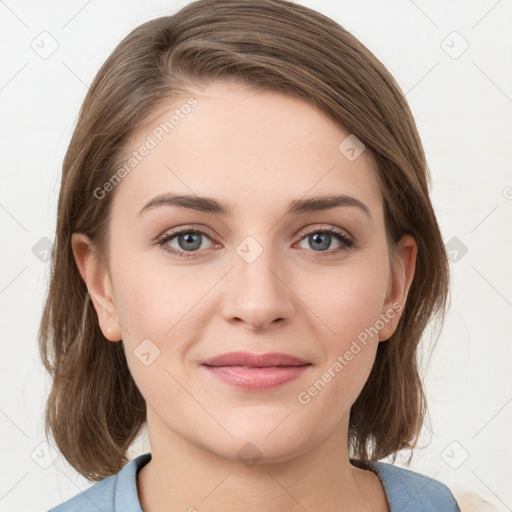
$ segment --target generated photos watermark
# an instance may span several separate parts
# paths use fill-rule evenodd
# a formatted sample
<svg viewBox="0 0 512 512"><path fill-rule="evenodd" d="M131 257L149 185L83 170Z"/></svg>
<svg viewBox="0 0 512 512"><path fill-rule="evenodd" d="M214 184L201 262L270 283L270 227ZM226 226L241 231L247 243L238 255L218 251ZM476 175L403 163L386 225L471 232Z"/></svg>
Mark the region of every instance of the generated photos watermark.
<svg viewBox="0 0 512 512"><path fill-rule="evenodd" d="M323 390L330 381L337 376L361 350L362 348L360 343L366 346L368 338L376 336L381 329L395 317L398 312L402 311L403 307L400 303L395 302L390 309L380 315L378 320L371 326L366 328L358 334L357 339L353 340L349 349L345 351L343 355L338 355L336 359L322 375L306 390L299 393L297 398L300 404L306 405Z"/></svg>
<svg viewBox="0 0 512 512"><path fill-rule="evenodd" d="M165 137L189 115L193 108L198 105L198 101L193 97L187 99L188 101L173 111L168 120L159 124L146 138L144 144L134 151L124 164L100 187L95 188L93 195L96 199L100 200L104 198L108 192L112 191L116 185L140 163Z"/></svg>

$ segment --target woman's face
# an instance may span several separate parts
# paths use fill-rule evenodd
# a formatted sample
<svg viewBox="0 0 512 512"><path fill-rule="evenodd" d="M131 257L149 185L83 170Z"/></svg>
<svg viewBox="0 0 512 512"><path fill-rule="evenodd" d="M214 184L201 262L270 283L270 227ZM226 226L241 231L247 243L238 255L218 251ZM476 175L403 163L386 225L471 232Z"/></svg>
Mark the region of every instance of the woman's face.
<svg viewBox="0 0 512 512"><path fill-rule="evenodd" d="M136 153L120 182L104 193L115 193L110 227L109 256L110 274L105 274L105 301L97 308L103 333L111 340L122 338L130 370L147 404L149 433L162 441L176 437L234 461L249 450L268 461L282 461L318 446L335 432L345 438L350 408L362 390L374 362L379 340L387 340L396 326L410 281L394 280L387 251L382 198L367 154L349 134L303 101L275 93L255 91L234 83L216 82L204 89L160 109L130 140L130 153ZM309 364L303 366L260 369L222 364L215 370L203 364L210 358L235 351L258 355L276 352L291 355ZM414 241L407 236L400 256L410 273L415 255ZM337 195L350 198L324 209L319 199ZM162 196L186 198L149 204Z"/></svg>

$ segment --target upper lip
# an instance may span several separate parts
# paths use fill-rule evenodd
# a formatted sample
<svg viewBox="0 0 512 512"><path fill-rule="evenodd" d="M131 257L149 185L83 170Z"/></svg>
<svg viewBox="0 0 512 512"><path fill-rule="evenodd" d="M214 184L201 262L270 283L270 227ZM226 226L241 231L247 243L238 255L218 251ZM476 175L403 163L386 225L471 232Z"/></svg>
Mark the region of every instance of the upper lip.
<svg viewBox="0 0 512 512"><path fill-rule="evenodd" d="M277 352L261 354L252 354L248 352L231 352L219 355L202 362L203 365L212 366L236 366L259 367L290 366L299 366L311 364L309 361L287 354Z"/></svg>

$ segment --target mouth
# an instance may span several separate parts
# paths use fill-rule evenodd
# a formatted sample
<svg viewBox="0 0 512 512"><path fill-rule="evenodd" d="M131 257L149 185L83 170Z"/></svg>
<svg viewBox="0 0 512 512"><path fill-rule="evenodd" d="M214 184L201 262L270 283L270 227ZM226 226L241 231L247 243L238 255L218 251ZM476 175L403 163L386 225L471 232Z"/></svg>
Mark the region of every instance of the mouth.
<svg viewBox="0 0 512 512"><path fill-rule="evenodd" d="M253 354L246 352L230 352L209 359L203 362L203 365L215 367L224 366L241 366L251 368L282 367L294 367L312 364L308 361L288 354L280 353Z"/></svg>
<svg viewBox="0 0 512 512"><path fill-rule="evenodd" d="M311 366L310 362L300 358L283 353L251 354L247 352L232 352L214 357L203 362L202 366L219 380L236 387L247 390L258 391L269 390L298 378Z"/></svg>

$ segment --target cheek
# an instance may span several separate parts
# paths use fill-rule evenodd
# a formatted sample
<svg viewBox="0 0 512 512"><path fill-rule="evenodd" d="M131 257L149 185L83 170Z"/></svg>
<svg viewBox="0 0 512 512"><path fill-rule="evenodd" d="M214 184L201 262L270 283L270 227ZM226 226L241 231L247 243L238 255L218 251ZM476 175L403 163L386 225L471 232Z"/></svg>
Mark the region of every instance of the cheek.
<svg viewBox="0 0 512 512"><path fill-rule="evenodd" d="M120 320L128 335L149 337L150 334L160 339L190 310L194 303L197 303L205 286L200 283L198 277L178 266L174 268L170 265L166 265L164 257L149 257L149 252L158 252L158 248L146 249L137 254L133 248L117 260L121 263L115 267L115 272L113 276L116 301L116 307Z"/></svg>
<svg viewBox="0 0 512 512"><path fill-rule="evenodd" d="M333 427L350 408L361 392L371 372L379 343L378 331L382 302L386 289L386 282L380 274L380 270L376 267L370 272L365 265L365 270L346 272L339 275L339 279L332 278L316 281L317 286L311 288L311 309L321 321L317 331L317 339L322 341L318 348L324 353L316 373L307 384L309 387L302 389L303 394L299 398L300 404L309 404L304 410L314 415L319 414L324 415L326 424ZM331 408L333 404L337 404L330 414L325 414L325 407Z"/></svg>
<svg viewBox="0 0 512 512"><path fill-rule="evenodd" d="M340 267L339 272L322 275L314 280L315 286L309 286L306 296L309 296L308 306L314 315L310 317L320 324L317 330L318 338L322 340L321 349L324 353L317 377L320 378L319 386L322 390L325 383L325 389L322 393L323 397L318 401L334 402L347 405L353 403L359 394L369 375L374 362L379 341L379 331L382 327L380 319L387 288L386 258L362 259L349 266Z"/></svg>
<svg viewBox="0 0 512 512"><path fill-rule="evenodd" d="M122 329L124 346L129 370L146 401L156 408L165 408L169 395L180 397L180 386L170 377L176 373L170 361L177 360L177 352L182 351L186 338L179 334L186 328L192 301L197 302L197 295L164 269L142 263L142 258L138 263L133 258L130 262L126 261L125 270L130 269L124 273L118 269L115 285L116 305ZM162 393L162 388L166 388L166 393Z"/></svg>
<svg viewBox="0 0 512 512"><path fill-rule="evenodd" d="M363 331L376 323L382 311L382 306L387 292L388 278L385 265L377 261L365 262L360 262L342 267L336 272L325 273L321 276L316 276L312 285L308 285L308 292L303 292L303 296L309 296L308 305L313 313L325 323L326 330L332 338L346 343Z"/></svg>
<svg viewBox="0 0 512 512"><path fill-rule="evenodd" d="M150 262L148 257L141 255L124 258L123 266L118 266L113 277L117 311L122 330L123 341L129 365L135 377L141 373L142 379L146 373L140 359L155 359L151 364L153 374L156 369L172 368L187 350L192 341L200 337L200 332L205 326L205 319L211 316L204 313L209 304L206 294L219 280L219 276L207 271L200 272L192 267L166 265L165 258L158 258L158 263Z"/></svg>

